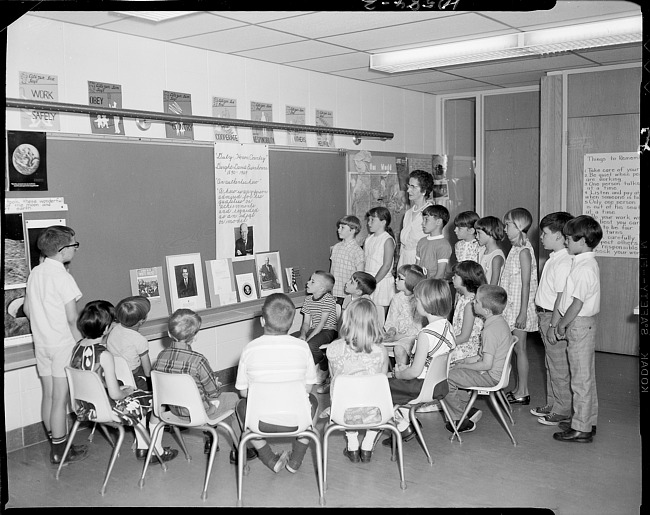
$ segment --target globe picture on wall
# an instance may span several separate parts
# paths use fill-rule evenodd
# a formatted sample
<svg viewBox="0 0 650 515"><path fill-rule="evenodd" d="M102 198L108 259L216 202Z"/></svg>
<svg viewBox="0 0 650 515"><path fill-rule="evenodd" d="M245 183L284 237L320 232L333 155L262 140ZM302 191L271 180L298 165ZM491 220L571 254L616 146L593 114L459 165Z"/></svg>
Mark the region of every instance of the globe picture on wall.
<svg viewBox="0 0 650 515"><path fill-rule="evenodd" d="M38 170L40 163L40 154L36 147L27 143L19 145L13 152L12 159L13 164L16 170L23 175L28 176L33 174Z"/></svg>

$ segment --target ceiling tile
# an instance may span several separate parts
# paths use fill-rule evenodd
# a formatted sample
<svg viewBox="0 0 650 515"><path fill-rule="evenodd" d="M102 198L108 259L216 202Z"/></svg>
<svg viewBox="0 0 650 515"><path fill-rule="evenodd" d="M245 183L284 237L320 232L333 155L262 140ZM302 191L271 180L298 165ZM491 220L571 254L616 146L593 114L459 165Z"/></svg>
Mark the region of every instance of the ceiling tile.
<svg viewBox="0 0 650 515"><path fill-rule="evenodd" d="M373 51L377 52L392 49L427 45L443 39L472 36L482 32L487 32L495 35L504 30L513 31L503 25L472 13L463 13L455 16L421 21L404 26L397 26L371 30L357 33L321 38L324 41L360 50Z"/></svg>
<svg viewBox="0 0 650 515"><path fill-rule="evenodd" d="M236 55L267 61L279 63L284 63L312 58L332 56L349 52L344 48L325 43L309 40L303 41L239 52L236 52Z"/></svg>
<svg viewBox="0 0 650 515"><path fill-rule="evenodd" d="M95 26L122 19L120 15L106 11L36 11L29 11L29 14L50 19L83 25L91 26Z"/></svg>
<svg viewBox="0 0 650 515"><path fill-rule="evenodd" d="M453 80L458 78L440 71L427 71L423 72L406 74L393 74L387 77L378 79L374 79L371 81L379 84L395 86L406 86L426 83L429 82L436 82Z"/></svg>
<svg viewBox="0 0 650 515"><path fill-rule="evenodd" d="M262 23L279 19L290 18L294 18L301 15L310 13L313 11L210 11L210 13L232 19L253 24Z"/></svg>
<svg viewBox="0 0 650 515"><path fill-rule="evenodd" d="M576 52L581 56L601 64L610 64L616 62L623 62L636 61L641 63L643 58L643 49L641 43L632 47L611 48L606 50L600 49Z"/></svg>
<svg viewBox="0 0 650 515"><path fill-rule="evenodd" d="M229 53L240 52L256 48L263 48L268 46L277 45L299 41L304 38L251 25L238 28L184 38L178 39L174 42L203 48L224 53Z"/></svg>
<svg viewBox="0 0 650 515"><path fill-rule="evenodd" d="M327 11L303 15L298 18L279 20L263 24L267 27L302 35L309 38L321 38L336 35L363 32L382 27L391 27L431 19L439 19L458 14L457 12L425 12L421 11L415 12L343 12Z"/></svg>
<svg viewBox="0 0 650 515"><path fill-rule="evenodd" d="M323 72L330 72L358 68L369 67L370 55L363 52L352 52L346 54L292 62L286 64L299 68Z"/></svg>

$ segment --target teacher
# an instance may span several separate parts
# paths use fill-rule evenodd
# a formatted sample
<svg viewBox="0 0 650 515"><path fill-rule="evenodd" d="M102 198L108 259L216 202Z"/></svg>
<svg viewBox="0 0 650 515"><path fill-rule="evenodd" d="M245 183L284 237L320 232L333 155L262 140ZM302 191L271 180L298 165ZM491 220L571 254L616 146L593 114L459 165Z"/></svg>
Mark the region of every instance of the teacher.
<svg viewBox="0 0 650 515"><path fill-rule="evenodd" d="M407 264L415 264L416 249L417 243L421 238L425 237L422 227L422 210L428 205L434 203L429 199L433 189L433 176L428 172L419 169L413 171L409 174L409 178L407 191L410 203L412 207L405 213L402 224L402 229L400 233L400 253L397 267Z"/></svg>

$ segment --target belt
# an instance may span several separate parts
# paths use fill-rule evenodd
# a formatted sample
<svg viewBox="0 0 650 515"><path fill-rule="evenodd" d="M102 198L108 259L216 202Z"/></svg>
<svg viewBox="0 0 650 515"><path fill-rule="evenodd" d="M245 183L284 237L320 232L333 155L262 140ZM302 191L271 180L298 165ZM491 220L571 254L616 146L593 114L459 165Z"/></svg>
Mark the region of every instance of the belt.
<svg viewBox="0 0 650 515"><path fill-rule="evenodd" d="M551 313L553 312L552 308L551 310L546 309L536 305L536 312L541 313Z"/></svg>

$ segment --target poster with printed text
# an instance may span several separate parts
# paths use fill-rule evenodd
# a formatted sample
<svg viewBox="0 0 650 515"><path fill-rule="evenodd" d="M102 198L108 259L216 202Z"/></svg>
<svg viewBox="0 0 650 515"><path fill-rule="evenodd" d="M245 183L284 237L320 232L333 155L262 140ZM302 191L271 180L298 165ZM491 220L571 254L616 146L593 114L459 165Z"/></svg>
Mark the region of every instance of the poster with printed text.
<svg viewBox="0 0 650 515"><path fill-rule="evenodd" d="M272 104L252 101L251 104L251 121L273 122L272 108ZM275 144L273 130L264 128L260 129L253 128L252 130L254 143L271 144Z"/></svg>
<svg viewBox="0 0 650 515"><path fill-rule="evenodd" d="M585 154L584 159L583 190L583 214L590 215L598 221L603 231L603 238L595 250L598 257L639 258L640 205L640 156L635 152Z"/></svg>
<svg viewBox="0 0 650 515"><path fill-rule="evenodd" d="M48 187L47 181L46 150L46 132L17 131L7 131L7 149L8 191L47 191Z"/></svg>
<svg viewBox="0 0 650 515"><path fill-rule="evenodd" d="M163 90L163 109L165 114L186 115L192 115L191 95L187 93L183 93ZM192 123L178 122L165 122L167 139L168 138L194 140Z"/></svg>
<svg viewBox="0 0 650 515"><path fill-rule="evenodd" d="M286 105L286 109L285 113L286 119L286 123L294 125L305 125L305 107L293 106ZM288 131L288 144L296 146L307 146L307 139L305 131Z"/></svg>
<svg viewBox="0 0 650 515"><path fill-rule="evenodd" d="M107 108L107 113L89 115L93 134L116 135L124 135L124 126L122 117L109 115L108 109L122 109L122 94L121 85L92 81L88 81L88 102L90 106L97 107Z"/></svg>
<svg viewBox="0 0 650 515"><path fill-rule="evenodd" d="M220 97L212 97L212 116L218 118L237 119L237 103L235 99ZM233 126L219 125L214 125L214 131L215 141L235 142L239 142L237 127Z"/></svg>
<svg viewBox="0 0 650 515"><path fill-rule="evenodd" d="M333 115L333 111L331 111L316 109L315 114L315 126L332 127L334 126ZM317 143L319 147L326 147L330 148L334 147L334 137L332 133L317 133Z"/></svg>
<svg viewBox="0 0 650 515"><path fill-rule="evenodd" d="M24 99L44 101L58 102L58 77L55 75L40 73L26 72L19 72L19 90L20 98ZM21 129L48 131L60 131L60 115L56 112L33 109L21 109Z"/></svg>
<svg viewBox="0 0 650 515"><path fill-rule="evenodd" d="M242 234L242 227L255 228L254 237L255 252L269 251L269 155L268 146L264 145L223 143L214 144L216 214L216 259L227 258L242 259L247 257L247 252L236 258L237 238ZM252 239L249 231L247 237Z"/></svg>

